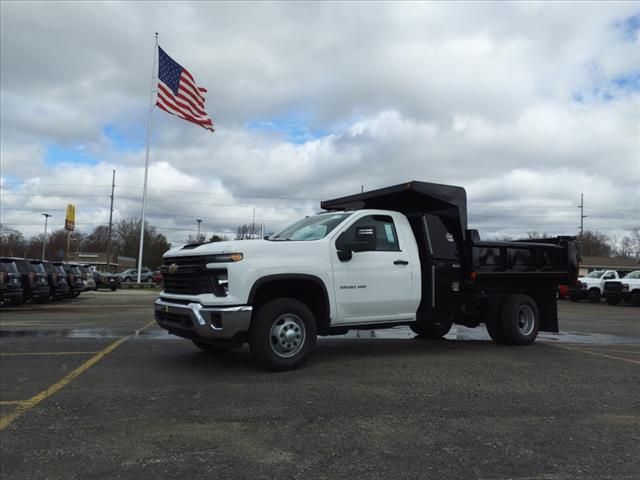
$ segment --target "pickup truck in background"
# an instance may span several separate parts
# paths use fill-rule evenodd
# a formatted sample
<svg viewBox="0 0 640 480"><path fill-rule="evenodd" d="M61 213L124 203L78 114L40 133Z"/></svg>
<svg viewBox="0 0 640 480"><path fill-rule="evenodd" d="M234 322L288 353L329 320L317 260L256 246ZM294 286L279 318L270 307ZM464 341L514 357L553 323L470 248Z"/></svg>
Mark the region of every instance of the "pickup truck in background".
<svg viewBox="0 0 640 480"><path fill-rule="evenodd" d="M640 306L640 269L629 273L620 280L611 280L605 282L603 296L609 305L616 305L622 301L628 302L635 306Z"/></svg>
<svg viewBox="0 0 640 480"><path fill-rule="evenodd" d="M341 335L352 329L376 329L408 325L419 337L438 338L446 335L454 322L471 328L485 323L494 342L524 346L535 341L539 330L558 332L556 285L574 283L577 277L576 243L573 236L510 242L481 241L477 231L467 229L466 191L460 187L415 181L320 203L326 212L308 217L266 239L209 243L167 251L163 260L164 287L154 305L156 322L168 332L191 340L200 349L216 352L248 343L256 361L271 371L297 368L312 352L318 335Z"/></svg>
<svg viewBox="0 0 640 480"><path fill-rule="evenodd" d="M570 284L569 296L572 301L576 302L583 299L587 299L591 303L599 303L604 292L604 285L606 281L613 280L619 280L620 278L616 270L594 270L585 276L579 277L577 282L573 284Z"/></svg>

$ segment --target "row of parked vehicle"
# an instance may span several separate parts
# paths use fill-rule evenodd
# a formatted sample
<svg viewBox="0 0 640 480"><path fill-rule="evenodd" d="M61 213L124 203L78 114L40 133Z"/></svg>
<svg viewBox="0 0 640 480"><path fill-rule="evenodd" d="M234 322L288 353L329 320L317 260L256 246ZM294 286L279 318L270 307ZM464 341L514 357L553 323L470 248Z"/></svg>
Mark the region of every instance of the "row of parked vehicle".
<svg viewBox="0 0 640 480"><path fill-rule="evenodd" d="M597 270L591 272L587 275L579 278L575 285L569 287L569 298L575 302L585 299L591 303L599 303L603 297L609 305L616 305L622 302L629 303L635 306L640 306L640 270L636 270L621 276L616 270Z"/></svg>
<svg viewBox="0 0 640 480"><path fill-rule="evenodd" d="M44 261L38 260L8 257L1 257L0 262L0 305L20 305L24 303L44 303L50 300L59 300L78 297L81 292L101 288L117 289L120 284L120 276L94 271L88 266L73 263Z"/></svg>

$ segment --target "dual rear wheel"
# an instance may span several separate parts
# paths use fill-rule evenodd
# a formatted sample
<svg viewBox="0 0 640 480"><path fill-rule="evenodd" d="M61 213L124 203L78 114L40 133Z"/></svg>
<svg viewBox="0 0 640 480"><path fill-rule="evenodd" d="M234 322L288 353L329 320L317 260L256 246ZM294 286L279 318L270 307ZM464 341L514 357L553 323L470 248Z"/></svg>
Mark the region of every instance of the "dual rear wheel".
<svg viewBox="0 0 640 480"><path fill-rule="evenodd" d="M486 324L489 335L496 343L512 345L528 345L534 342L538 334L540 322L539 310L534 300L527 295L516 294L505 297L498 297L489 303L487 313Z"/></svg>

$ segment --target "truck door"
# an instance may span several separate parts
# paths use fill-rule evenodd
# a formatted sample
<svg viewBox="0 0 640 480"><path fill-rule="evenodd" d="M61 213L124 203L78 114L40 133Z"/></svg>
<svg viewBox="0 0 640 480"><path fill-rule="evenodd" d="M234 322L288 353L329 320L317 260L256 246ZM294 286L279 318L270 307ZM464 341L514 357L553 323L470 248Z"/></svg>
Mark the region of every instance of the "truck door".
<svg viewBox="0 0 640 480"><path fill-rule="evenodd" d="M406 239L401 238L391 215L367 215L357 220L332 243L332 255L335 295L338 313L338 318L332 324L348 324L391 321L415 318L418 301L413 290L413 280L409 254L405 246ZM377 238L376 250L370 251L354 252L349 260L341 261L336 254L341 241L350 241L354 239L357 227L374 226Z"/></svg>

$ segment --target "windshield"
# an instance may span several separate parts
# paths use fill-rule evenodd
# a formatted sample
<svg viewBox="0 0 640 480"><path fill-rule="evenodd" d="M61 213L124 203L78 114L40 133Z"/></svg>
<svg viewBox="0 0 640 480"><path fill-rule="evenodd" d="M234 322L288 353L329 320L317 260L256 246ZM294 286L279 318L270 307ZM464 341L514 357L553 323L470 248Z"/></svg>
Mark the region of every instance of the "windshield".
<svg viewBox="0 0 640 480"><path fill-rule="evenodd" d="M636 271L634 271L628 274L625 278L628 279L640 279L640 270Z"/></svg>
<svg viewBox="0 0 640 480"><path fill-rule="evenodd" d="M32 267L32 271L34 271L40 273L46 273L46 271L43 264L38 262L31 262Z"/></svg>
<svg viewBox="0 0 640 480"><path fill-rule="evenodd" d="M587 275L586 274L586 278L600 278L604 275L604 271L593 271Z"/></svg>
<svg viewBox="0 0 640 480"><path fill-rule="evenodd" d="M351 214L349 213L337 213L335 214L324 214L306 218L286 228L278 234L272 236L267 240L276 241L304 241L317 240L323 238L329 233L345 219Z"/></svg>
<svg viewBox="0 0 640 480"><path fill-rule="evenodd" d="M17 269L15 264L13 261L9 262L2 261L1 263L0 261L0 271L6 273L17 273Z"/></svg>

